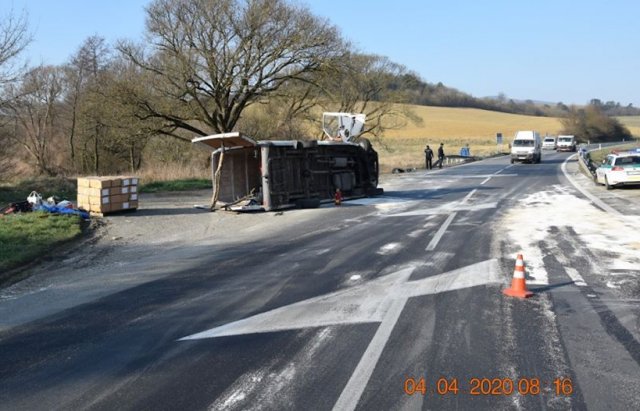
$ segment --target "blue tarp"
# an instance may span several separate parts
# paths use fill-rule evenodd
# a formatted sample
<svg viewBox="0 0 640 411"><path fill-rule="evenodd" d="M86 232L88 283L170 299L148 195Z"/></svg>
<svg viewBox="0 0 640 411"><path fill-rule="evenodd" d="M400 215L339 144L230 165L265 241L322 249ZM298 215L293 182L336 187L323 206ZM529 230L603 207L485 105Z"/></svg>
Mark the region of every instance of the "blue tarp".
<svg viewBox="0 0 640 411"><path fill-rule="evenodd" d="M88 212L75 209L55 206L51 206L43 204L34 211L43 211L55 214L73 215L77 215L84 219L89 219L90 217Z"/></svg>

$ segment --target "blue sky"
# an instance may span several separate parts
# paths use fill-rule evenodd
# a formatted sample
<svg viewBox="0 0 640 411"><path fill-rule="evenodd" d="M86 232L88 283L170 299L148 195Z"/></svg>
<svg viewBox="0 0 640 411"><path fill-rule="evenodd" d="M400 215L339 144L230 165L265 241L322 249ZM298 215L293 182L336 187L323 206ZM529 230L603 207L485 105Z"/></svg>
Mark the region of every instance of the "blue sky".
<svg viewBox="0 0 640 411"><path fill-rule="evenodd" d="M311 8L314 13L330 19L355 46L362 51L386 56L433 83L441 82L479 97L504 93L511 98L583 104L596 97L604 101L613 100L640 108L640 2L633 0L592 1L548 0L525 1L397 0L393 1L297 0ZM85 38L96 33L111 42L121 38L142 39L145 17L144 6L150 2L141 0L0 0L0 16L12 8L16 11L27 10L34 41L26 52L31 64L41 63L61 64L75 51Z"/></svg>

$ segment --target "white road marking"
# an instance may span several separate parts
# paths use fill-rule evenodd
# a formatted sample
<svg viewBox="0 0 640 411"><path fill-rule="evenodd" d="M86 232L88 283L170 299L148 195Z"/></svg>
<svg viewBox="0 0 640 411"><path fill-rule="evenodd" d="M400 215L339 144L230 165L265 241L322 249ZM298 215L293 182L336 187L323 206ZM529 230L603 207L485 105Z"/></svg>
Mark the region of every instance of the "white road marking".
<svg viewBox="0 0 640 411"><path fill-rule="evenodd" d="M455 217L457 213L453 212L454 213L449 214L447 218L431 240L426 249L426 251L430 251L434 250L437 246L442 237ZM464 206L478 189L474 189L466 195L461 201L459 206Z"/></svg>
<svg viewBox="0 0 640 411"><path fill-rule="evenodd" d="M459 179L478 179L490 177L514 177L520 174L496 174L505 169L503 169L493 174L487 174L465 175L431 175L428 177L436 177L444 179L450 179L454 180Z"/></svg>
<svg viewBox="0 0 640 411"><path fill-rule="evenodd" d="M360 398L370 378L392 332L405 306L406 300L399 299L393 301L388 311L361 359L334 406L332 410L346 411L355 409Z"/></svg>
<svg viewBox="0 0 640 411"><path fill-rule="evenodd" d="M457 213L453 212L454 213L449 214L447 218L439 229L434 236L426 248L426 251L430 251L434 250L437 246L442 237L451 223L455 217Z"/></svg>
<svg viewBox="0 0 640 411"><path fill-rule="evenodd" d="M587 286L587 284L582 277L575 268L569 267L565 267L565 270L576 286Z"/></svg>
<svg viewBox="0 0 640 411"><path fill-rule="evenodd" d="M391 214L381 215L381 217L402 217L413 216L436 215L448 214L454 211L475 211L496 208L497 206L497 202L489 202L481 204L477 204L465 205L459 202L455 203L450 203L430 209L422 209L403 212ZM428 226L424 227L428 229Z"/></svg>
<svg viewBox="0 0 640 411"><path fill-rule="evenodd" d="M462 205L466 204L473 195L477 190L478 189L474 189L466 195L463 199L461 203Z"/></svg>
<svg viewBox="0 0 640 411"><path fill-rule="evenodd" d="M279 331L344 324L381 322L381 323L337 401L333 409L349 411L355 409L405 305L409 298L418 296L434 294L482 285L503 283L497 259L491 259L442 274L414 281L407 281L418 264L414 264L393 273L354 287L302 301L182 338L178 341Z"/></svg>
<svg viewBox="0 0 640 411"><path fill-rule="evenodd" d="M486 184L489 181L494 177L507 177L518 176L518 174L499 174L503 171L513 166L513 164L512 164L503 168L488 176L485 180L480 183L482 185Z"/></svg>

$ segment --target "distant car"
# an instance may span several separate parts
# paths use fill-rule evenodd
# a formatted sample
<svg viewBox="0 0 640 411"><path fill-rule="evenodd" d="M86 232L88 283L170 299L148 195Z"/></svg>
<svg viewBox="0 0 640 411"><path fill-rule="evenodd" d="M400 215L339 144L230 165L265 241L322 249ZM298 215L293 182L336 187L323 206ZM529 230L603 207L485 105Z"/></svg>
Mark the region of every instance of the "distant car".
<svg viewBox="0 0 640 411"><path fill-rule="evenodd" d="M596 185L603 184L609 190L620 185L640 185L640 150L632 150L634 151L614 152L610 153L600 166L596 170L594 181Z"/></svg>
<svg viewBox="0 0 640 411"><path fill-rule="evenodd" d="M542 148L544 150L551 149L549 150L554 150L557 148L556 145L556 138L547 136L548 137L545 137L543 141Z"/></svg>
<svg viewBox="0 0 640 411"><path fill-rule="evenodd" d="M571 135L559 135L557 141L557 151L568 151L575 152L576 150L576 141L575 136Z"/></svg>

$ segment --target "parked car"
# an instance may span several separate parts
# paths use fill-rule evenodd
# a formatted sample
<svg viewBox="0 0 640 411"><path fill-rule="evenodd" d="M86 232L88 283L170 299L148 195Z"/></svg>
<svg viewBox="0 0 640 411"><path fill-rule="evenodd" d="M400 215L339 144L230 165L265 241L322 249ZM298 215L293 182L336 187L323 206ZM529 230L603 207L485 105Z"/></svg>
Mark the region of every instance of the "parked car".
<svg viewBox="0 0 640 411"><path fill-rule="evenodd" d="M629 185L636 184L640 185L640 149L621 152L613 152L609 154L600 166L596 170L594 181L596 185L603 184L609 190L620 185Z"/></svg>
<svg viewBox="0 0 640 411"><path fill-rule="evenodd" d="M557 141L557 151L569 151L574 152L577 150L576 145L576 141L575 136L571 135L559 135Z"/></svg>
<svg viewBox="0 0 640 411"><path fill-rule="evenodd" d="M557 149L556 144L556 137L550 136L546 136L543 141L542 148L544 150L548 149L553 150Z"/></svg>

